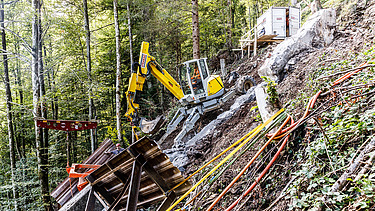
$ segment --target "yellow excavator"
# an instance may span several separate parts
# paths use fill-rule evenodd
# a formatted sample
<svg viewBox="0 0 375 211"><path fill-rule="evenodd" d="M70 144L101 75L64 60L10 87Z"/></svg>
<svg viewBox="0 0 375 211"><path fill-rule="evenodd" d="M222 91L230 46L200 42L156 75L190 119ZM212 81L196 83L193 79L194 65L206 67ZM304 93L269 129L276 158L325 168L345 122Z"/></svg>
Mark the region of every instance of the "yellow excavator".
<svg viewBox="0 0 375 211"><path fill-rule="evenodd" d="M226 92L222 80L219 75L211 75L207 67L207 58L189 60L183 63L178 66L179 74L179 83L163 68L156 62L155 58L149 54L149 43L143 41L142 44L138 63L133 64L132 70L126 95L128 107L125 116L131 120L133 126L138 126L145 134L154 133L158 128L163 119L160 117L152 121L147 121L146 119L139 117L139 106L144 84L147 77L151 74L159 80L179 101L183 105L174 116L168 125L167 130L159 143L175 130L180 122L186 118L186 120L181 131L175 139L175 142L181 142L182 138L193 128L195 124L204 113L214 110L218 108L237 92L233 90ZM255 85L254 79L243 81L241 87L246 90Z"/></svg>

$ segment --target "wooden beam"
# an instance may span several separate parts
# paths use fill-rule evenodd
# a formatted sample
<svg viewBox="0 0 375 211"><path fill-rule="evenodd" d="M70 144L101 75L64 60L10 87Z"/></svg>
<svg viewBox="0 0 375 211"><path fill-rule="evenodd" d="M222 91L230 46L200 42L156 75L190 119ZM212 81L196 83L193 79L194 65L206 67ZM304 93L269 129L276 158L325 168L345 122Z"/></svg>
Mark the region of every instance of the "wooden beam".
<svg viewBox="0 0 375 211"><path fill-rule="evenodd" d="M127 185L129 183L130 179L130 177L126 177L126 175L120 171L119 170L112 173L125 185Z"/></svg>
<svg viewBox="0 0 375 211"><path fill-rule="evenodd" d="M102 187L98 186L98 184L97 184L93 186L94 191L98 193L110 204L112 204L114 202L114 198L111 196L109 192Z"/></svg>
<svg viewBox="0 0 375 211"><path fill-rule="evenodd" d="M164 193L164 194L170 190L170 188L161 175L159 175L152 165L149 164L143 155L139 153L135 150L130 147L128 149L130 155L132 155L140 165L142 165L143 168L151 179L157 184Z"/></svg>
<svg viewBox="0 0 375 211"><path fill-rule="evenodd" d="M85 211L89 211L94 210L95 206L95 201L96 197L95 197L93 188L92 187L89 193L86 205Z"/></svg>
<svg viewBox="0 0 375 211"><path fill-rule="evenodd" d="M108 209L108 211L110 211L115 210L115 209L117 205L120 201L123 196L125 195L129 187L129 184L125 184L124 188L123 189L120 194L119 194L115 200Z"/></svg>
<svg viewBox="0 0 375 211"><path fill-rule="evenodd" d="M166 199L164 199L164 200L160 206L157 210L158 211L166 211L175 200L177 196L176 195L174 191L170 192L170 193Z"/></svg>
<svg viewBox="0 0 375 211"><path fill-rule="evenodd" d="M104 208L106 211L108 209L108 205L105 201L105 200L102 199L99 193L98 193L94 191L94 193L93 191L94 195L99 202Z"/></svg>
<svg viewBox="0 0 375 211"><path fill-rule="evenodd" d="M137 205L139 192L141 175L142 170L142 166L136 161L134 161L133 164L132 173L130 182L130 186L127 203L126 208L127 211L136 211L137 209Z"/></svg>

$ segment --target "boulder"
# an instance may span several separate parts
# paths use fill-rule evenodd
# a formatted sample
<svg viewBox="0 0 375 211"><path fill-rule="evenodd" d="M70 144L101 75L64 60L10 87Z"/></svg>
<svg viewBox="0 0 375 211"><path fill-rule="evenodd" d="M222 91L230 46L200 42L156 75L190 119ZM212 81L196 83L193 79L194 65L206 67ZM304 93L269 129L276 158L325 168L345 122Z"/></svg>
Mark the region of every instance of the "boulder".
<svg viewBox="0 0 375 211"><path fill-rule="evenodd" d="M334 34L336 27L336 13L334 9L322 9L311 16L303 26L299 29L297 33L291 37L286 38L283 42L278 45L273 52L271 57L267 59L262 66L258 71L259 76L266 76L275 81L280 81L280 76L285 66L291 58L303 51L310 48L315 47L319 47L326 46L332 43L334 38Z"/></svg>

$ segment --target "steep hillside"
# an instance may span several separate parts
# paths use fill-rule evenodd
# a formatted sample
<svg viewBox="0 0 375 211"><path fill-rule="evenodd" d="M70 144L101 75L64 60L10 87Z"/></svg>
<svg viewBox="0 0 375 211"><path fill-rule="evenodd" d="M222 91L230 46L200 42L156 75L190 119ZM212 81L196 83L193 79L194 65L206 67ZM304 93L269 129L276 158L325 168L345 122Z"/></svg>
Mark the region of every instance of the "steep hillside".
<svg viewBox="0 0 375 211"><path fill-rule="evenodd" d="M285 69L285 77L277 86L278 98L288 114L297 120L302 116L310 98L320 90L322 91L306 121L293 131L290 138L280 156L262 179L249 194L240 201L236 208L247 210L297 210L301 209L346 210L371 209L375 207L374 197L375 185L374 180L375 170L372 166L374 158L375 139L373 133L375 126L374 106L375 100L374 84L375 44L375 9L374 2L360 1L353 5L347 4L338 8L337 32L333 43L328 46L317 46L303 52L292 58ZM210 135L205 137L200 144L189 149L189 157L191 162L184 173L188 176L260 124L261 120L257 111L256 102L250 102L245 105L229 120L222 124ZM190 195L191 201L187 200L188 208L205 210L252 158L256 152L267 140L263 137L256 142L234 162L227 167L221 166L219 170L227 169L216 181L218 174L210 175L211 180L198 187ZM260 174L272 158L282 142L277 140L272 142L215 207L218 211L226 208L242 195ZM257 70L274 47L270 46L255 58L241 60L234 63L231 69L243 74L250 74L260 82ZM197 183L204 175L220 162L222 157L210 164L193 178L193 183ZM335 80L353 71L357 71L332 87Z"/></svg>

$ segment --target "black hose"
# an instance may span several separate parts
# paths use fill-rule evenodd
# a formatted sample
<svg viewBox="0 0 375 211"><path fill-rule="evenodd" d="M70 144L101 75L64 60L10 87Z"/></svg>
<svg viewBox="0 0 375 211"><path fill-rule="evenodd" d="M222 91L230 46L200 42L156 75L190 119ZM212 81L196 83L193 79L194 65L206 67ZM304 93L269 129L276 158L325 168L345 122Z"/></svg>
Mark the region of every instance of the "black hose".
<svg viewBox="0 0 375 211"><path fill-rule="evenodd" d="M136 62L132 64L131 67L131 73L137 73L137 70L139 70L139 73L140 71L142 75L140 64L137 62Z"/></svg>

